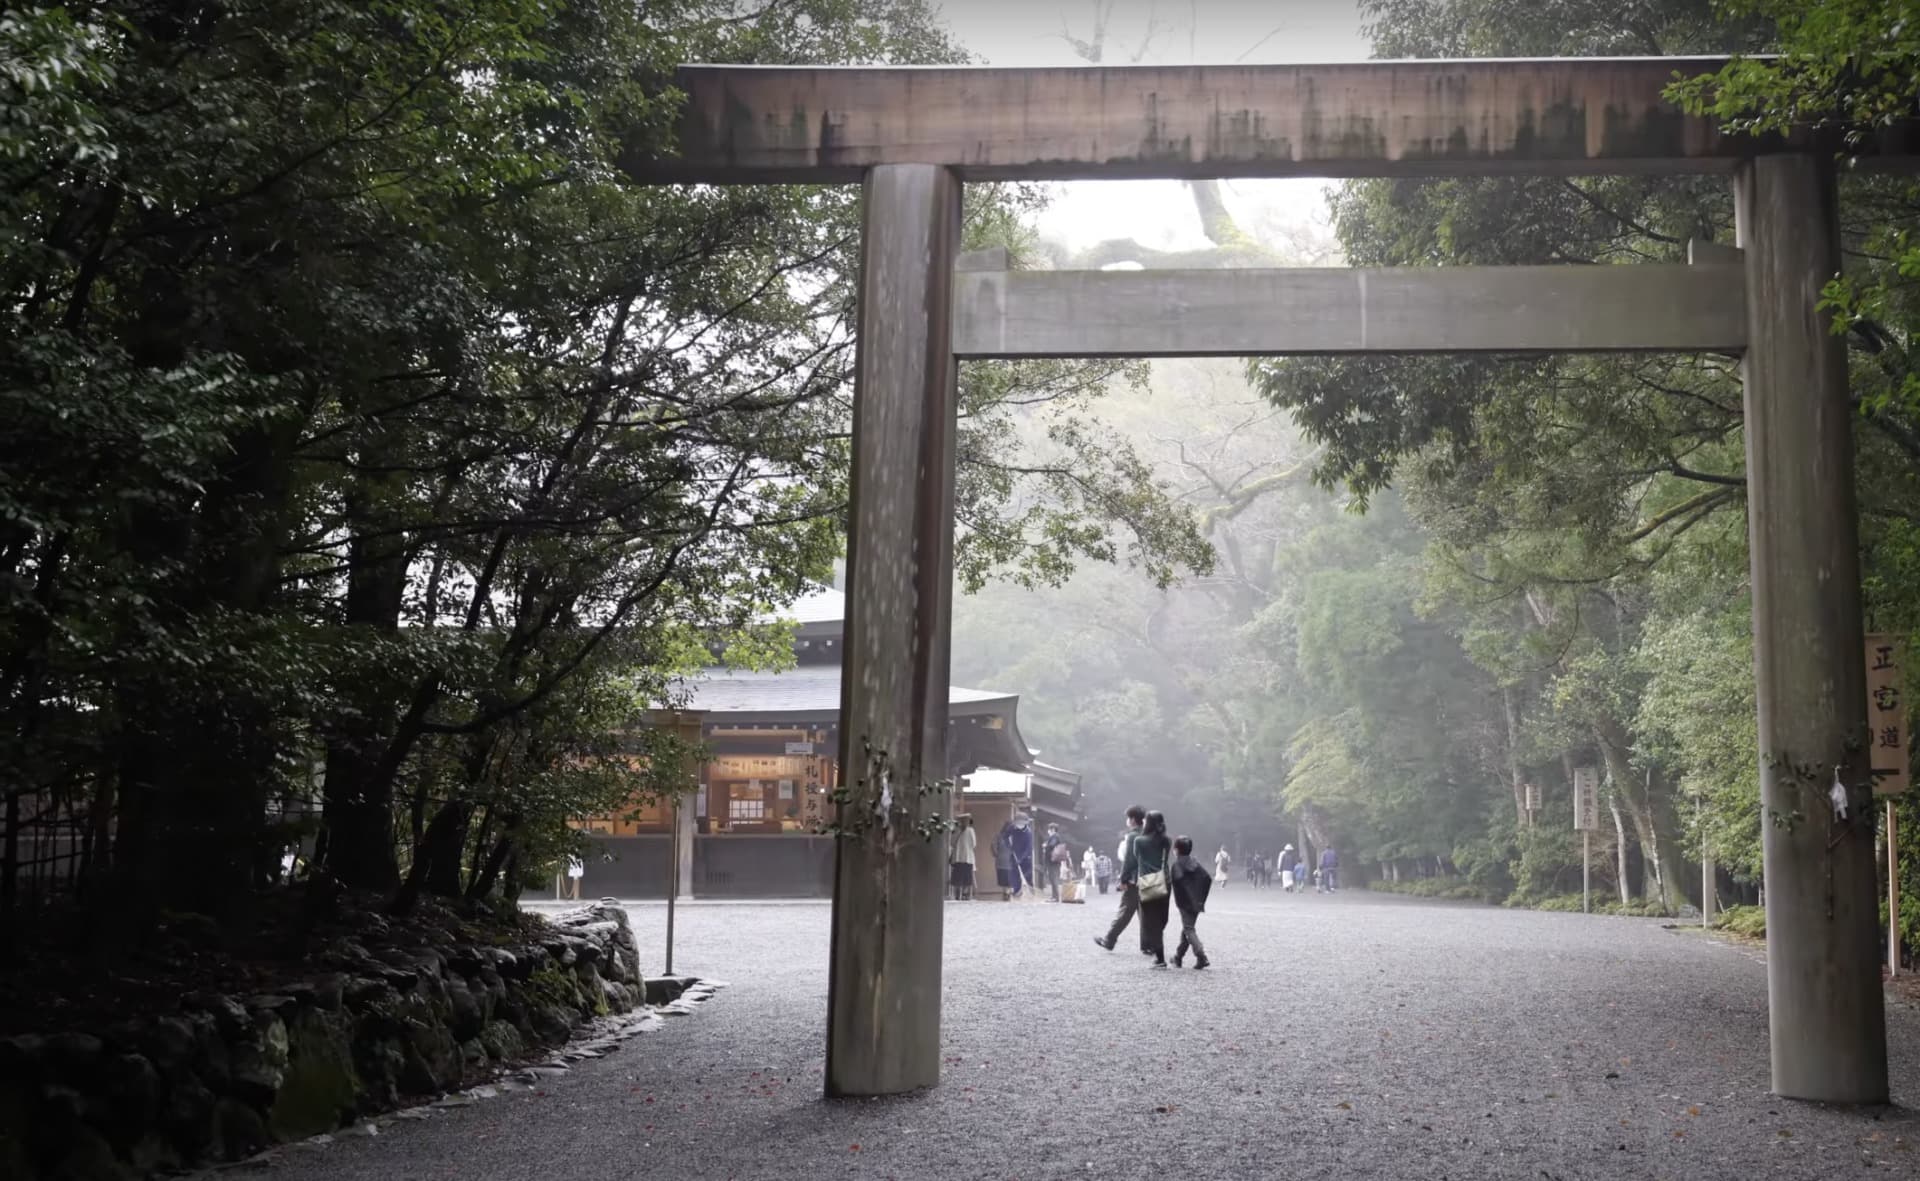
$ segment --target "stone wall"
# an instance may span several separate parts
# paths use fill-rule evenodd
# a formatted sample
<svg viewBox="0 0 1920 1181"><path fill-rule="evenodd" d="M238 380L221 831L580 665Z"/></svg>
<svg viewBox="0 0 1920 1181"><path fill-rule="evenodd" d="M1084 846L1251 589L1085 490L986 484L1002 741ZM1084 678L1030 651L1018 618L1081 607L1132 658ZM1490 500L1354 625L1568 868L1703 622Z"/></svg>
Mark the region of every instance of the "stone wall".
<svg viewBox="0 0 1920 1181"><path fill-rule="evenodd" d="M356 1118L459 1087L570 1036L577 1023L644 1004L647 990L626 913L617 906L596 904L558 916L520 942L500 947L454 943L403 946L377 917L357 938L337 939L315 958L316 975L270 994L186 996L173 1014L136 1017L103 1031L0 1039L0 1177L13 1181L131 1177L199 1162L240 1160L276 1143L333 1130Z"/></svg>

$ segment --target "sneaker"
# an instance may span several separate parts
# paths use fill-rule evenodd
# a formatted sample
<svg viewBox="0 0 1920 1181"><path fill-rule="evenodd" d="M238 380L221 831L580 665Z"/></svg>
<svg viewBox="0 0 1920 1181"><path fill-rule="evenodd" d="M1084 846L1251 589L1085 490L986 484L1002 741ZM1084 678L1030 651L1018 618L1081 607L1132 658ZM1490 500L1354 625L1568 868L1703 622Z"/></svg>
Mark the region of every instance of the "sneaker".
<svg viewBox="0 0 1920 1181"><path fill-rule="evenodd" d="M1156 959L1154 963L1150 965L1152 969L1165 970L1169 968L1168 963L1163 959Z"/></svg>
<svg viewBox="0 0 1920 1181"><path fill-rule="evenodd" d="M1108 942L1101 937L1095 936L1092 941L1104 950L1111 952L1114 945Z"/></svg>
<svg viewBox="0 0 1920 1181"><path fill-rule="evenodd" d="M1176 955L1171 961L1173 968L1180 968L1184 966L1182 956Z"/></svg>
<svg viewBox="0 0 1920 1181"><path fill-rule="evenodd" d="M1194 970L1203 970L1210 966L1210 960L1205 958L1197 958L1193 966Z"/></svg>

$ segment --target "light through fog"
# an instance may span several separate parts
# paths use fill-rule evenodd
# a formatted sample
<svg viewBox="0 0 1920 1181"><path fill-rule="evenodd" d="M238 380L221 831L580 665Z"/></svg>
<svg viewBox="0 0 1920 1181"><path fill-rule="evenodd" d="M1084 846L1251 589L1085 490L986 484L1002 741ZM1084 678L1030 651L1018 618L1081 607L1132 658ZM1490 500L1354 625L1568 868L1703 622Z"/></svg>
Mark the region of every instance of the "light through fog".
<svg viewBox="0 0 1920 1181"><path fill-rule="evenodd" d="M1259 64L1364 60L1370 54L1354 0L1104 0L1061 0L1031 4L1016 0L945 0L945 15L958 41L988 64L1013 67L1085 65L1100 10L1108 13L1100 58L1103 64ZM1039 233L1076 253L1105 240L1130 238L1160 251L1199 250L1208 246L1183 181L1121 181L1054 184L1052 204L1036 219ZM1248 232L1276 231L1283 237L1302 236L1325 225L1324 181L1314 179L1234 180L1221 186L1229 209Z"/></svg>

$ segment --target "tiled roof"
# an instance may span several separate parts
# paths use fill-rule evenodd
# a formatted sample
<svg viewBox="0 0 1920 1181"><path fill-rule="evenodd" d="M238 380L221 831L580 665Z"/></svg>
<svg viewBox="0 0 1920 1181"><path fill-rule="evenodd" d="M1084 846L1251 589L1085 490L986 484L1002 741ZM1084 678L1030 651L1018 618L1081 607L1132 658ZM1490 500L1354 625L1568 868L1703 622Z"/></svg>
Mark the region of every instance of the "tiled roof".
<svg viewBox="0 0 1920 1181"><path fill-rule="evenodd" d="M720 714L802 714L839 711L841 670L838 666L802 667L774 673L711 669L684 684L689 696L685 703L675 702L677 708L705 712L711 721ZM950 706L1016 700L1016 694L951 686L949 693Z"/></svg>
<svg viewBox="0 0 1920 1181"><path fill-rule="evenodd" d="M842 622L845 617L846 606L844 592L822 587L813 589L802 595L787 607L768 615L768 619L796 622L803 625Z"/></svg>

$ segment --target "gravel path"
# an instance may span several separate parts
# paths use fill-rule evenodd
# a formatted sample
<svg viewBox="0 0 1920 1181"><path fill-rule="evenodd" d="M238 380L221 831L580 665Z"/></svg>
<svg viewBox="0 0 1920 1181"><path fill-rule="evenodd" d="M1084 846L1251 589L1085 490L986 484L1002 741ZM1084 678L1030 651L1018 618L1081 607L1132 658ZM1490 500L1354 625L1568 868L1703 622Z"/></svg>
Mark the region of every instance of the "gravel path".
<svg viewBox="0 0 1920 1181"><path fill-rule="evenodd" d="M1764 968L1755 952L1651 922L1437 904L1357 892L1299 897L1234 885L1201 922L1216 966L1206 972L1153 972L1128 945L1106 954L1089 942L1110 916L1111 896L1080 905L948 904L944 1084L918 1097L828 1104L820 1099L828 918L826 906L687 906L679 915L679 965L732 983L700 1012L544 1086L365 1136L288 1150L278 1162L247 1171L277 1181L461 1178L479 1181L627 1178L1159 1178L1510 1178L1831 1178L1864 1173L1920 1178L1920 1010L1889 1011L1896 1108L1851 1113L1768 1096ZM633 910L643 949L659 946L665 911L655 904Z"/></svg>

